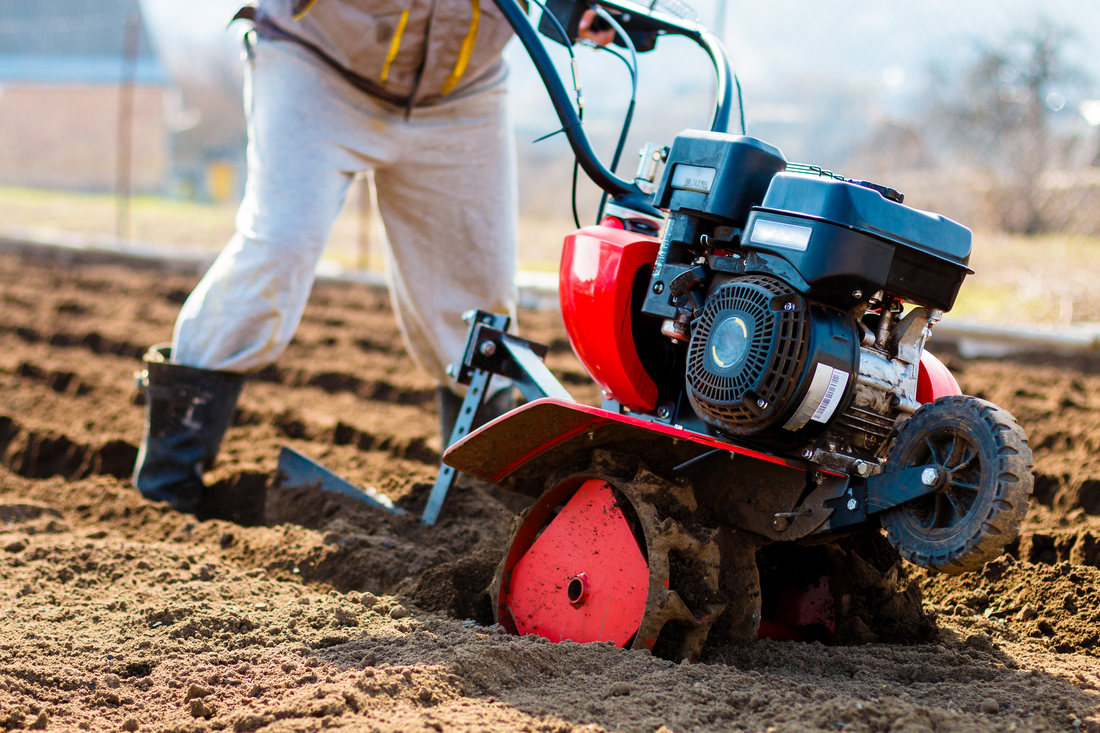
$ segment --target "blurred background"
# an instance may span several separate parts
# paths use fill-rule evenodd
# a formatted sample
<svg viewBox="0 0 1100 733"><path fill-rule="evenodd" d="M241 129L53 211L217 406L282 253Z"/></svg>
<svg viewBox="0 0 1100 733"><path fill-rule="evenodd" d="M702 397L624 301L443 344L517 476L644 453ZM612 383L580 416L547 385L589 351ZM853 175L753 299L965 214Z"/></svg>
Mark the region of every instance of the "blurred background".
<svg viewBox="0 0 1100 733"><path fill-rule="evenodd" d="M815 164L850 177L874 180L905 192L907 204L951 216L975 230L974 276L963 289L956 311L977 320L1052 323L1063 327L1100 322L1094 278L1100 271L1100 4L1093 0L985 0L871 4L853 0L691 1L698 19L721 35L742 86L747 133L780 147L789 160ZM244 121L241 106L240 24L227 26L240 0L0 0L0 235L45 239L76 235L113 241L218 249L228 239L243 183ZM561 237L572 228L572 157L561 135L539 140L559 128L543 89L518 42L508 52L520 168L522 266L529 270L554 271ZM701 51L676 38L641 56L637 108L619 174L632 175L643 142L669 144L679 129L708 126L713 94L713 74ZM609 53L578 48L586 125L598 150L610 159L631 93L627 68ZM373 211L369 178L356 179L325 258L344 267L381 269L380 228ZM576 195L581 224L595 221L599 193L582 181ZM567 74L564 52L552 50Z"/></svg>

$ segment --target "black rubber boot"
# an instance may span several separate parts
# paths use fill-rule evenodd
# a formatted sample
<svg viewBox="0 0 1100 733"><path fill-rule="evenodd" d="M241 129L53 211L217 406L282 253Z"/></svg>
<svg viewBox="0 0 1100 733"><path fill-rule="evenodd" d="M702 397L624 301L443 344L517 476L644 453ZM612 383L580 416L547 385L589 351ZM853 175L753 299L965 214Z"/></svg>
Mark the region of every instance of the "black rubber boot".
<svg viewBox="0 0 1100 733"><path fill-rule="evenodd" d="M444 386L438 386L437 391L437 405L438 409L442 444L445 448L449 446L452 432L463 402L463 397ZM516 402L513 387L510 383L507 387L499 389L483 403L472 426L471 430L475 429L508 412L516 407Z"/></svg>
<svg viewBox="0 0 1100 733"><path fill-rule="evenodd" d="M146 498L167 502L180 512L197 513L205 491L202 475L213 463L224 435L231 422L245 378L243 374L200 369L177 364L168 360L168 346L154 346L145 354L145 370L137 375L146 397L146 415L142 441L134 469L133 483Z"/></svg>

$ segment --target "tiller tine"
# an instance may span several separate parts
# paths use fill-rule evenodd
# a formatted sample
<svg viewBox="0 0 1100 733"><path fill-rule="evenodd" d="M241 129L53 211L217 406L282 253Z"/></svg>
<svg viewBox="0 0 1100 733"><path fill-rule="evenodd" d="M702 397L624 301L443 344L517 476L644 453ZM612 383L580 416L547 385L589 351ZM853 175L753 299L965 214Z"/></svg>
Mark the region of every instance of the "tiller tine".
<svg viewBox="0 0 1100 733"><path fill-rule="evenodd" d="M398 515L407 514L406 510L396 506L389 498L372 487L361 488L352 484L311 459L287 446L282 446L278 460L276 478L276 486L283 488L310 487L341 494L358 500L370 506Z"/></svg>

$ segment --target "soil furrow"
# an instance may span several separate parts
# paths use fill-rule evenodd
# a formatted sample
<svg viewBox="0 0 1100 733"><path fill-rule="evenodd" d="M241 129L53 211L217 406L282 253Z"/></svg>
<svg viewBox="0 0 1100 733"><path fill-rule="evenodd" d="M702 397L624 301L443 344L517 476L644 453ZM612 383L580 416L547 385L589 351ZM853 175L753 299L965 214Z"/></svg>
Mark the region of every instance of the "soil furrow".
<svg viewBox="0 0 1100 733"><path fill-rule="evenodd" d="M419 524L442 447L434 413L434 386L403 351L385 293L356 285L318 284L297 336L279 362L250 378L214 469L202 520L145 500L128 483L144 416L132 383L146 346L170 339L174 319L196 276L106 265L85 266L0 254L0 594L0 671L0 728L58 730L463 730L646 731L807 730L1100 731L1100 360L1049 356L998 362L941 354L967 392L1004 406L1026 427L1035 459L1036 493L1010 552L978 571L957 576L913 572L932 629L891 630L898 642L845 646L761 640L746 647L716 646L697 664L672 665L643 652L507 636L493 626L487 587L525 499L464 478L450 493L436 526ZM394 516L318 488L278 486L272 480L282 445L297 449L357 485L376 487L409 513ZM601 397L573 356L556 312L522 312L520 335L551 346L547 363L577 398L595 405Z"/></svg>

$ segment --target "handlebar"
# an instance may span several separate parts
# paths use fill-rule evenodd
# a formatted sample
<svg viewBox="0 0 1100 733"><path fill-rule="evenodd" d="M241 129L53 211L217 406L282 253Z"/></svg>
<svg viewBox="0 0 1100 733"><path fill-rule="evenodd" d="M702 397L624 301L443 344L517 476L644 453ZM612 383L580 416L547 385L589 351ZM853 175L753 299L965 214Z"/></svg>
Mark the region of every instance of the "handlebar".
<svg viewBox="0 0 1100 733"><path fill-rule="evenodd" d="M593 182L620 203L629 206L652 209L651 195L645 194L635 183L618 177L601 162L593 149L565 86L536 30L516 0L494 0L524 46L541 78L579 165ZM600 0L600 5L631 15L644 17L646 25L662 32L685 36L701 47L714 65L717 88L716 103L711 125L711 131L727 132L733 95L731 83L732 74L724 48L716 36L695 23L661 15L625 0Z"/></svg>

